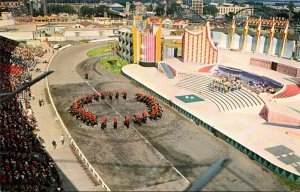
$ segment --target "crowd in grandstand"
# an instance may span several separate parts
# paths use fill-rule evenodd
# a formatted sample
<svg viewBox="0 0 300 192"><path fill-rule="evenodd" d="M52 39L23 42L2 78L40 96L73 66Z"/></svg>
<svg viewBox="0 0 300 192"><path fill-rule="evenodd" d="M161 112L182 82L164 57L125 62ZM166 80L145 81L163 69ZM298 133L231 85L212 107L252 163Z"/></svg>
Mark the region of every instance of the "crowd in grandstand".
<svg viewBox="0 0 300 192"><path fill-rule="evenodd" d="M63 191L62 182L52 160L45 151L34 131L36 126L30 120L28 114L25 108L30 106L24 97L22 102L18 94L16 97L6 102L0 104L0 191ZM26 47L21 45L17 42L0 36L0 51L1 55L0 60L0 94L10 92L15 89L29 79L24 73L35 63L35 54Z"/></svg>

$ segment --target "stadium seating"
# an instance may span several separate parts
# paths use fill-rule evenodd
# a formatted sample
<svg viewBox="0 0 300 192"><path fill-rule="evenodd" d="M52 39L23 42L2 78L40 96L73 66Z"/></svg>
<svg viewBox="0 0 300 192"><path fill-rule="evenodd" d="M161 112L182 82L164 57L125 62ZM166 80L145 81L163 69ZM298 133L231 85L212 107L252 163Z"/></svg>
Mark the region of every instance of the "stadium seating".
<svg viewBox="0 0 300 192"><path fill-rule="evenodd" d="M46 152L41 144L34 131L37 125L32 114L27 114L24 106L31 107L27 96L20 99L21 93L14 98L4 103L0 104L0 191L63 191L62 185L62 181L56 169L53 161ZM35 54L28 49L17 42L0 36L0 51L1 55L0 60L0 94L9 92L14 90L26 81L23 74L27 73L28 69L33 66L35 62L34 60ZM25 95L31 91L29 89L22 94Z"/></svg>
<svg viewBox="0 0 300 192"><path fill-rule="evenodd" d="M229 92L225 94L223 94L217 91L213 92L209 89L209 83L211 83L213 79L211 77L199 74L188 74L181 80L176 84L177 87L191 91L204 97L210 100L214 103L216 104L220 111L228 111L237 109L250 107L255 106L263 105L264 103L262 99L256 95L244 89L238 90L233 92Z"/></svg>

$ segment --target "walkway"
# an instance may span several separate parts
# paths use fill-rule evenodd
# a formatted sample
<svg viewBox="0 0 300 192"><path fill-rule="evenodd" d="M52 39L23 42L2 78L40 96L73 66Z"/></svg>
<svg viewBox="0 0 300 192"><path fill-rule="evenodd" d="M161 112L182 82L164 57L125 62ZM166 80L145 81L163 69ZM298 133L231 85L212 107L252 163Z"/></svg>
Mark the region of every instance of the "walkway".
<svg viewBox="0 0 300 192"><path fill-rule="evenodd" d="M60 142L61 133L63 133L57 118L55 115L53 108L48 97L48 94L45 87L45 81L47 80L43 80L31 87L33 96L35 97L35 100L31 101L33 111L38 123L40 131L37 132L38 136L40 136L44 139L45 143L43 143L47 151L54 160L57 166L61 176L63 180L64 187L66 191L102 191L101 185L95 186L89 178L88 176L80 165L75 156L72 152L69 146L70 142L68 138L65 135L65 142L63 146ZM48 52L47 54L43 56L43 60L49 60L52 55L52 52ZM42 70L42 71L46 70L47 65L43 64L39 64L36 66ZM39 107L38 103L38 99L43 99L45 102L45 106ZM53 148L51 143L53 139L57 142L57 148L55 149ZM36 72L33 72L33 77L34 77L40 74ZM48 45L43 45L44 48Z"/></svg>

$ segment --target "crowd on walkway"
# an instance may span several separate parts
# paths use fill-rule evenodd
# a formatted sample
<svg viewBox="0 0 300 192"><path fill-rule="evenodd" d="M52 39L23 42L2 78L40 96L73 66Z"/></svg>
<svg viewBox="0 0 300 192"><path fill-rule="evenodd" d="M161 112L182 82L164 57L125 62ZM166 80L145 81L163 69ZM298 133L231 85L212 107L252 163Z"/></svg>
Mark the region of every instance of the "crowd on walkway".
<svg viewBox="0 0 300 192"><path fill-rule="evenodd" d="M46 152L35 133L35 126L32 120L32 113L27 112L32 110L30 108L29 99L25 97L22 98L20 93L13 98L3 103L0 103L0 191L63 191L62 181L56 169L55 164ZM1 55L0 60L0 94L11 92L25 82L27 77L23 75L35 60L35 55L31 50L26 47L21 45L17 42L0 36L0 51ZM22 71L17 73L13 70L22 68ZM29 89L24 93L26 94L31 90ZM29 107L29 110L25 109Z"/></svg>

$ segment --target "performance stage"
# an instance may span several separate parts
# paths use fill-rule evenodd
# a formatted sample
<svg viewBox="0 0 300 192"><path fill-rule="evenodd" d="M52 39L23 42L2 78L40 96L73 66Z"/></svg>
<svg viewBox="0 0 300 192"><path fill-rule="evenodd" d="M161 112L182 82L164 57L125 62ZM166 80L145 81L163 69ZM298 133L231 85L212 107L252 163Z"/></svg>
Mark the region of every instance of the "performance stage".
<svg viewBox="0 0 300 192"><path fill-rule="evenodd" d="M202 97L203 93L199 92L198 93L175 86L181 79L181 78L168 79L165 75L154 68L145 68L135 65L128 65L123 68L123 73L152 90L163 97L189 113L201 119L225 135L251 150L268 161L281 168L296 175L300 176L300 148L300 130L299 125L287 127L276 124L268 123L261 117L259 115L265 105L262 103L255 106L237 109L223 112L219 111L215 104L211 101L206 99L200 102L186 103L179 100L176 97L180 95L187 95L194 94L199 97ZM260 68L243 64L242 68L248 71L261 71L258 73L271 79L276 75L276 81L284 84L288 82L287 75L265 70ZM289 149L293 154L297 158L293 158L288 161L284 161L271 150L267 150L271 148L282 149L278 146L284 146L285 149ZM284 105L281 101L275 102L270 94L264 94L260 97L264 100L268 102L267 106L272 106L271 109L276 111L281 109L282 105ZM293 118L291 119L299 119L300 115L298 111L288 108L283 113L289 113ZM194 65L188 67L186 74L190 74L190 70L192 67L200 69ZM184 69L186 64L182 64L182 66L176 66L179 68ZM284 155L286 151L284 150L280 152ZM294 122L297 124L299 121L291 120ZM195 70L194 74L198 72ZM236 60L239 58L233 58ZM227 62L224 63L226 66ZM175 65L180 65L176 63ZM292 121L288 120L286 122Z"/></svg>

